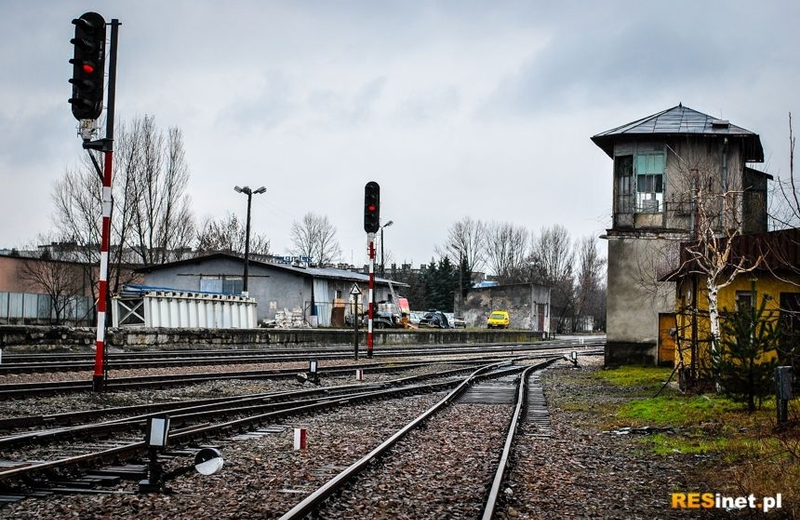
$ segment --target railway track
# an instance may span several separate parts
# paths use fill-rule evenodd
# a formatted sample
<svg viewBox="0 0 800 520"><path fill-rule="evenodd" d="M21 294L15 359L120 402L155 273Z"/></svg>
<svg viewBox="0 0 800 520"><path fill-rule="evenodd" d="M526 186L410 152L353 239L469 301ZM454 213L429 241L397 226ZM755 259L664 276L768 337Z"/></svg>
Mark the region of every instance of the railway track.
<svg viewBox="0 0 800 520"><path fill-rule="evenodd" d="M147 389L159 389L205 383L211 381L234 380L292 380L305 370L309 359L302 359L303 365L297 364L294 368L274 369L267 369L181 374L167 374L127 377L115 377L109 379L106 386L109 391L125 391ZM0 384L0 401L17 398L92 391L92 381L86 380L72 380L62 381ZM433 361L425 361L360 363L356 364L327 365L319 370L318 376L323 378L351 374L358 368L366 373L392 373L430 365ZM455 360L449 362L471 365L509 359L507 354L493 357L485 357ZM531 354L541 356L546 354Z"/></svg>
<svg viewBox="0 0 800 520"><path fill-rule="evenodd" d="M440 401L410 422L357 461L332 478L282 516L280 520L295 520L312 516L328 518L385 518L390 511L395 518L492 518L500 496L519 424L526 414L529 394L528 379L531 373L555 361L551 359L526 368L519 377L520 367L481 367ZM477 440L485 444L487 436L490 449L483 451L474 449ZM441 464L447 471L442 472L430 471L429 465ZM493 384L477 382L491 376ZM437 452L446 452L445 458L435 456ZM495 429L485 429L486 423L495 425ZM449 445L446 450L438 450L444 443ZM492 466L496 469L492 472L485 469ZM509 392L515 385L517 391Z"/></svg>
<svg viewBox="0 0 800 520"><path fill-rule="evenodd" d="M155 368L288 362L296 360L301 356L325 360L353 359L354 346L317 346L311 349L290 349L282 348L246 349L156 350L133 352L108 353L106 358L107 366L114 370L126 370ZM505 354L511 351L518 353L575 347L582 348L601 345L603 340L597 339L583 341L573 339L569 340L554 340L512 345L504 344L468 344L409 346L383 346L373 350L374 358L385 358L479 354L485 355L491 353ZM0 366L0 376L14 374L83 371L91 370L94 366L94 353L30 353L4 354ZM365 355L362 345L360 355Z"/></svg>
<svg viewBox="0 0 800 520"><path fill-rule="evenodd" d="M159 374L122 376L115 375L107 379L105 386L109 391L118 391L186 386L212 381L231 380L284 380L293 379L308 366L309 359L315 359L322 367L321 352L295 352L292 357L282 353L275 358L265 355L259 358L259 363L250 365L256 369L242 370L231 369L239 363L225 364L226 357L207 364L216 368L209 372L181 373L180 365L157 365ZM456 363L487 363L516 356L542 356L557 352L566 352L574 348L581 348L581 352L600 352L592 345L564 346L564 342L554 342L541 348L521 348L515 345L507 346L505 350L488 349L478 350L471 346L460 349L446 349L425 351L425 355L402 361L406 356L397 357L379 356L374 361L348 362L353 357L329 358L319 373L322 377L339 376L360 369L367 373L394 372L406 370L440 360L446 360ZM0 377L0 401L18 398L92 391L92 381L88 375L83 379L75 379L82 374L72 372L71 361L63 379L59 380L24 382L26 374L33 372L27 370L19 377ZM58 360L51 363L44 363L52 370L62 362ZM114 370L114 374L132 374L137 372L132 369L124 372ZM232 358L241 360L240 354L233 351ZM291 368L278 368L287 365Z"/></svg>
<svg viewBox="0 0 800 520"><path fill-rule="evenodd" d="M185 463L204 447L231 447L231 439L271 439L276 443L299 424L317 424L317 417L347 415L376 406L400 416L413 410L408 406L426 398L432 404L448 401L441 412L433 413L410 432L407 438L395 441L389 451L374 458L363 468L368 472L343 480L363 483L354 485L375 490L381 479L368 473L376 468L394 465L396 449L412 453L424 453L425 438L413 436L438 431L440 422L459 431L452 439L465 438L466 447L445 450L450 458L437 462L434 456L425 457L429 462L443 466L439 484L411 486L426 489L472 488L474 497L457 501L471 504L463 517L452 500L434 507L452 508L452 515L444 514L437 517L476 518L476 513L489 510L492 495L495 503L503 498L502 475L515 441L500 438L519 429L512 425L489 434L465 435L482 426L455 426L464 417L475 416L496 425L510 424L512 413L527 421L542 435L548 433L541 391L510 389L522 371L532 372L528 365L564 358L576 345L565 348L538 352L508 352L471 360L451 359L435 361L446 368L421 375L417 373L433 360L418 361L374 360L375 372L365 371L365 380L353 384L353 367L363 365L343 365L340 374L322 372L324 386L299 388L296 382L289 383L299 370L288 369L285 376L266 386L283 385L284 389L235 397L195 399L41 415L0 418L0 506L28 497L47 497L56 494L90 493L108 497L136 493L135 483L146 477L148 470L148 448L142 439L148 418L168 413L172 421L169 449L159 455L159 460L169 467ZM331 479L353 462L351 447L343 460L336 456L304 477L297 477L298 468L271 469L268 481L258 484L272 488L276 479L286 481L258 504L270 518L284 515L300 505L302 496L311 497L315 492L308 483ZM460 461L452 453L464 453L490 435L494 446L482 456L480 482L476 485L459 483L460 470L477 456ZM311 508L329 518L352 518L352 511L371 503L370 497L354 494L350 503L331 501L328 497ZM415 501L399 485L389 484L401 502ZM390 379L391 370L414 372L414 376ZM509 396L521 393L535 404L511 405L522 398ZM347 499L351 489L345 486L332 494ZM477 371L487 371L466 383L464 373ZM404 427L405 421L386 433L386 441ZM341 440L326 441L323 452L342 444ZM448 397L457 385L466 387L461 395ZM591 355L602 351L585 347L580 355ZM193 487L201 488L203 484L184 476ZM379 438L362 453L374 452ZM392 504L392 498L384 495L383 504ZM521 412L511 412L512 406L523 407ZM486 414L499 414L492 419L485 419ZM234 467L227 472L235 478ZM316 436L323 435L316 425ZM298 461L310 462L301 455ZM404 461L399 467L411 467Z"/></svg>
<svg viewBox="0 0 800 520"><path fill-rule="evenodd" d="M148 450L143 438L148 417L167 413L176 427L170 434L170 443L182 446L171 454L192 454L206 440L253 431L291 416L317 413L341 406L351 406L364 401L395 399L403 396L443 391L458 384L461 379L458 375L475 368L462 366L439 372L379 383L246 396L223 399L172 403L139 415L129 415L142 410L135 408L102 410L91 416L86 412L62 415L61 421L82 421L80 425L16 431L0 438L0 453L15 453L15 460L0 460L0 484L5 490L6 500L27 496L38 496L48 492L74 491L90 483L94 485L114 483L132 473L140 476L143 466L141 460ZM131 466L85 474L84 469L125 460L135 462ZM24 424L34 424L41 418L18 418L17 430ZM123 415L118 419L91 423L102 415ZM509 361L492 363L489 367L511 366Z"/></svg>

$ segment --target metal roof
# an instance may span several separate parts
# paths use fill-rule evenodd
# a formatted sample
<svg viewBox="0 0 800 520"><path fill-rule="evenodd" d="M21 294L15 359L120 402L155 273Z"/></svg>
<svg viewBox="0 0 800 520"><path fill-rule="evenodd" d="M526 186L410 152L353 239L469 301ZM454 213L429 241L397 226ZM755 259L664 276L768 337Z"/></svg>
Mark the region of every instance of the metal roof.
<svg viewBox="0 0 800 520"><path fill-rule="evenodd" d="M370 275L336 268L330 268L308 267L273 263L249 259L248 262L250 266L257 266L291 272L301 276L324 279L340 280L367 283ZM211 260L228 259L244 263L243 257L235 254L217 252L209 254L184 259L172 262L144 267L135 270L135 272L146 273L171 268L182 265L199 264ZM374 281L381 284L391 284L402 287L408 287L406 283L375 276Z"/></svg>
<svg viewBox="0 0 800 520"><path fill-rule="evenodd" d="M732 124L726 120L715 118L679 104L666 110L597 134L590 139L613 158L614 143L625 141L683 136L726 137L742 139L746 162L764 162L763 149L758 134Z"/></svg>
<svg viewBox="0 0 800 520"><path fill-rule="evenodd" d="M746 269L755 267L753 273L763 272L778 273L797 273L800 266L800 228L790 228L760 233L734 236L727 267L740 266ZM705 274L704 270L698 267L697 260L690 250L697 242L682 242L680 249L680 265L672 271L659 277L660 281L675 281L687 276ZM725 248L727 239L723 239L721 248Z"/></svg>

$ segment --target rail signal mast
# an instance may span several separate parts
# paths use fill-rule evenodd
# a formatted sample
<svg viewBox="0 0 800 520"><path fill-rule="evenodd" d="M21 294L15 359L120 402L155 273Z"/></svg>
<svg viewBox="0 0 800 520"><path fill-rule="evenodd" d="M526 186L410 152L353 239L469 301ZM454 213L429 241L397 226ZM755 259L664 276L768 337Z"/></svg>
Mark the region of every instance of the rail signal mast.
<svg viewBox="0 0 800 520"><path fill-rule="evenodd" d="M73 74L69 81L72 85L72 95L69 99L73 115L79 122L79 134L96 170L102 181L102 217L99 288L98 292L95 367L93 375L93 391L98 392L103 391L107 379L105 337L108 290L108 263L111 223L112 197L112 178L117 42L119 20L113 19L108 25L103 16L95 12L88 12L71 21L75 26L75 37L70 40L74 53L70 62L73 66ZM108 100L106 119L106 138L93 140L99 126L97 121L103 112L106 47L106 26L111 25L109 65ZM97 150L105 154L103 170L90 150Z"/></svg>
<svg viewBox="0 0 800 520"><path fill-rule="evenodd" d="M369 260L368 309L367 348L367 356L371 358L373 354L373 328L374 306L374 274L375 252L375 238L380 226L380 187L377 182L371 181L365 185L364 220L364 229L367 233L368 240Z"/></svg>

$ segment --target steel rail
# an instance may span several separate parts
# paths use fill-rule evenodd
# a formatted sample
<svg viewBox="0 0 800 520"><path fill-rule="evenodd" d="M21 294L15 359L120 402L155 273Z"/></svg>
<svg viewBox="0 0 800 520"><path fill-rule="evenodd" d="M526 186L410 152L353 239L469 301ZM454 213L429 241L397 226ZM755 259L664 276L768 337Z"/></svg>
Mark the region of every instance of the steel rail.
<svg viewBox="0 0 800 520"><path fill-rule="evenodd" d="M327 409L355 402L372 400L408 394L441 391L458 384L458 380L451 380L427 385L416 383L404 386L389 385L385 388L364 392L362 387L355 393L309 403L298 404L290 407L215 424L205 424L189 426L170 433L170 441L188 443L198 439L205 439L227 433L249 431L255 426L276 419L280 419L288 416ZM148 450L144 442L137 442L96 452L46 462L26 463L0 470L0 481L15 478L28 477L44 471L58 468L62 469L80 465L83 466L92 461L102 461L111 458L116 459L124 455L131 456L144 453ZM505 361L494 365L508 364L512 361Z"/></svg>
<svg viewBox="0 0 800 520"><path fill-rule="evenodd" d="M158 388L203 383L208 381L238 379L251 380L274 379L291 379L296 377L299 368L270 370L256 370L236 372L212 372L192 374L177 374L111 378L105 387L110 390L128 390L146 388ZM511 359L508 355L489 358L455 359L442 359L422 361L366 363L328 366L319 372L320 376L347 374L358 368L367 373L394 372L427 366L433 363L447 363L478 364L494 361ZM71 381L0 384L0 400L33 396L84 391L91 389L92 381ZM308 358L302 360L307 362Z"/></svg>
<svg viewBox="0 0 800 520"><path fill-rule="evenodd" d="M482 520L492 520L494 512L500 493L500 489L505 479L506 471L508 467L510 456L514 445L519 424L524 417L525 410L528 402L527 398L529 385L528 380L530 373L543 367L539 366L532 366L525 369L520 376L520 382L517 393L515 410L509 425L505 442L498 465L485 505Z"/></svg>
<svg viewBox="0 0 800 520"><path fill-rule="evenodd" d="M352 347L318 347L304 351L285 349L276 350L252 349L158 351L115 353L107 355L109 367L115 370L173 366L198 366L214 364L230 364L288 362L314 357L318 359L345 359L353 356ZM571 340L560 340L513 344L468 344L396 346L382 348L374 354L383 357L396 357L441 355L461 353L480 353L510 351L536 351L580 347L584 348L601 344L603 340L591 339L582 343ZM37 373L45 372L90 370L93 362L93 354L51 354L28 353L24 354L5 354L0 369L0 374Z"/></svg>
<svg viewBox="0 0 800 520"><path fill-rule="evenodd" d="M338 398L297 405L289 408L273 411L215 424L193 425L170 433L169 438L171 442L188 442L230 432L244 432L250 430L255 425L262 424L269 420L340 406L354 401L367 400L409 392L410 388L394 388L394 389L365 392L344 396ZM147 447L143 441L133 443L97 452L43 462L27 463L18 466L0 469L0 481L40 473L45 470L59 468L63 469L97 460L105 460L110 456L118 457L124 454L133 455L146 452ZM430 385L430 388L437 389L442 385Z"/></svg>
<svg viewBox="0 0 800 520"><path fill-rule="evenodd" d="M280 517L280 520L299 520L319 509L320 505L332 495L339 491L348 483L375 460L388 452L396 443L422 424L435 414L440 412L464 393L472 384L481 379L489 376L486 374L509 363L496 363L478 369L468 377L445 397L395 433L374 449L313 492L290 510Z"/></svg>
<svg viewBox="0 0 800 520"><path fill-rule="evenodd" d="M360 393L414 385L433 379L444 379L456 376L475 367L468 366L378 382L342 385L290 391L279 391L214 398L121 407L38 416L11 418L0 421L0 428L19 425L32 426L55 426L60 424L64 426L47 430L34 430L0 437L0 450L33 443L39 445L77 436L85 437L98 432L104 435L125 430L132 426L143 426L148 418L169 413L174 420L203 419L220 415L244 414L257 409L267 410L271 409L290 408L300 401L307 402L314 400L332 399L339 395L353 396L352 392ZM79 419L84 421L114 415L131 414L135 415L97 423L75 424Z"/></svg>

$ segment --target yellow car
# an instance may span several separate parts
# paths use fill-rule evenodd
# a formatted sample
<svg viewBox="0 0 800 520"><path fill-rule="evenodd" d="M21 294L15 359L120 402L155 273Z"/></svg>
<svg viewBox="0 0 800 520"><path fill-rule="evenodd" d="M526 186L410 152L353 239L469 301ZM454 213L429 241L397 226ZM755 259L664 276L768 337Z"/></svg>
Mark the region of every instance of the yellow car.
<svg viewBox="0 0 800 520"><path fill-rule="evenodd" d="M489 316L487 322L487 326L489 329L494 328L508 328L510 323L510 319L508 311L493 311Z"/></svg>

